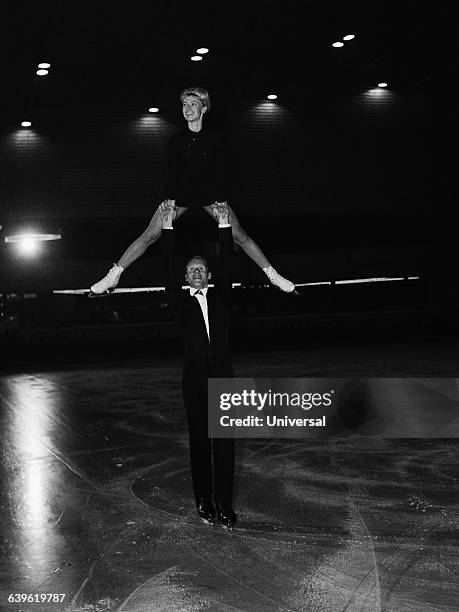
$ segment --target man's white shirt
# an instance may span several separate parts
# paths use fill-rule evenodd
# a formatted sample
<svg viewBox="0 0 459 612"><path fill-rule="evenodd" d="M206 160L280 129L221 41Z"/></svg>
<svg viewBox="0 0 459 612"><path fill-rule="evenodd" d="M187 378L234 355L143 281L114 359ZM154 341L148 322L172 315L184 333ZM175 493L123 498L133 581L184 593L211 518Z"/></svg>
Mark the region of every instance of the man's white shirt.
<svg viewBox="0 0 459 612"><path fill-rule="evenodd" d="M208 338L210 343L210 336L208 314L207 295L208 287L199 290L189 287L190 295L198 300L204 319L206 327Z"/></svg>

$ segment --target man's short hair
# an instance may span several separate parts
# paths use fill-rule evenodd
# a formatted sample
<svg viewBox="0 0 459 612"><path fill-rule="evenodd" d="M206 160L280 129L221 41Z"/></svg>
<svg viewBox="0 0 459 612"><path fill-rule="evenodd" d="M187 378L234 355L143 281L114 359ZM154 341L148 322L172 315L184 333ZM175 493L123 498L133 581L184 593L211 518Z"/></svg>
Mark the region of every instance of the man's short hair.
<svg viewBox="0 0 459 612"><path fill-rule="evenodd" d="M180 95L180 101L183 103L185 97L191 95L197 96L202 103L207 109L207 112L210 111L211 105L210 96L207 90L199 87L190 87L192 88L187 88L182 91Z"/></svg>
<svg viewBox="0 0 459 612"><path fill-rule="evenodd" d="M191 261L195 260L199 260L203 262L205 265L208 272L209 272L209 267L207 259L204 256L200 255L193 255L188 261L186 265L186 269L187 269Z"/></svg>

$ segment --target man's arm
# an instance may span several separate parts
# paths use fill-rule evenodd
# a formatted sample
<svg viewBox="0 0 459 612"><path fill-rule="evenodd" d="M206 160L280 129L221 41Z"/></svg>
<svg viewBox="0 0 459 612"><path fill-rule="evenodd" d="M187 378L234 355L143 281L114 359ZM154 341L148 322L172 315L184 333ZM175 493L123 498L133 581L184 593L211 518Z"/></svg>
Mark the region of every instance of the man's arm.
<svg viewBox="0 0 459 612"><path fill-rule="evenodd" d="M226 191L226 182L225 173L227 160L226 159L226 146L222 136L219 134L215 136L215 176L216 196L218 202L226 202L227 198Z"/></svg>
<svg viewBox="0 0 459 612"><path fill-rule="evenodd" d="M231 266L232 244L232 230L230 222L228 205L225 203L216 203L213 207L213 214L218 219L219 227L219 239L216 277L215 282L215 289L225 304L229 304L230 300L232 284Z"/></svg>
<svg viewBox="0 0 459 612"><path fill-rule="evenodd" d="M162 246L164 265L166 296L169 307L172 309L174 316L178 316L178 310L180 286L176 283L175 248L175 243L173 225L173 221L175 217L175 206L165 201L160 206L160 210L162 218Z"/></svg>
<svg viewBox="0 0 459 612"><path fill-rule="evenodd" d="M168 176L166 190L166 198L175 203L179 179L179 173L178 136L174 135L169 139L167 147L167 162Z"/></svg>

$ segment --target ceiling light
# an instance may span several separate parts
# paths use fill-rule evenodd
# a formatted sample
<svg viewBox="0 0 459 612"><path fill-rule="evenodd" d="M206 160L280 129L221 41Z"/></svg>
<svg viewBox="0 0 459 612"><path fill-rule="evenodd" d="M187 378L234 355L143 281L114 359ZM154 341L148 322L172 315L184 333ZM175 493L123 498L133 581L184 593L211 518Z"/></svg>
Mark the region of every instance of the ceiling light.
<svg viewBox="0 0 459 612"><path fill-rule="evenodd" d="M22 123L21 121L21 126L24 127L30 127L32 125L30 121L23 121Z"/></svg>
<svg viewBox="0 0 459 612"><path fill-rule="evenodd" d="M351 34L345 36L344 35L343 40L347 41L351 40L355 38L355 35Z"/></svg>
<svg viewBox="0 0 459 612"><path fill-rule="evenodd" d="M344 45L345 44L339 41L332 43L332 46L337 48L339 47L343 47Z"/></svg>
<svg viewBox="0 0 459 612"><path fill-rule="evenodd" d="M25 241L30 240L37 242L61 240L61 234L50 234L36 233L30 232L32 233L17 234L9 235L4 237L5 243L16 243Z"/></svg>
<svg viewBox="0 0 459 612"><path fill-rule="evenodd" d="M18 242L17 247L20 254L27 256L31 256L36 254L39 249L39 242L30 237L28 237Z"/></svg>
<svg viewBox="0 0 459 612"><path fill-rule="evenodd" d="M39 69L49 69L51 67L50 63L44 62L43 63L39 63L38 66Z"/></svg>
<svg viewBox="0 0 459 612"><path fill-rule="evenodd" d="M205 54L209 52L209 49L204 47L200 47L202 48L199 48L195 51L199 54Z"/></svg>
<svg viewBox="0 0 459 612"><path fill-rule="evenodd" d="M203 59L201 55L194 55L196 56L192 56L191 59L193 61L201 61Z"/></svg>
<svg viewBox="0 0 459 612"><path fill-rule="evenodd" d="M36 71L36 74L40 76L43 76L48 74L48 70L44 69L40 69Z"/></svg>
<svg viewBox="0 0 459 612"><path fill-rule="evenodd" d="M148 112L152 113L156 113L159 112L159 108L155 107L150 107L148 110Z"/></svg>
<svg viewBox="0 0 459 612"><path fill-rule="evenodd" d="M389 85L385 82L380 82L379 84L378 82L378 87L383 88L387 87Z"/></svg>
<svg viewBox="0 0 459 612"><path fill-rule="evenodd" d="M277 99L278 96L275 94L269 94L267 97L268 99L273 100Z"/></svg>

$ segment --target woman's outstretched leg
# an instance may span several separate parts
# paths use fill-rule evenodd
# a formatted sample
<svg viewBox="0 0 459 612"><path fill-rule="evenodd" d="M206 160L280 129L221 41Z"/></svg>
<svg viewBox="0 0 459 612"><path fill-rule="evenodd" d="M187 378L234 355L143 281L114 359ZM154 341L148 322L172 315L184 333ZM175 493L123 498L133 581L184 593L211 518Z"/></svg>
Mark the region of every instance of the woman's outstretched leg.
<svg viewBox="0 0 459 612"><path fill-rule="evenodd" d="M160 207L158 207L155 212L147 228L126 250L118 261L119 262L113 264L108 273L98 282L91 286L91 291L90 295L94 296L106 294L113 291L118 284L121 275L124 270L141 256L147 249L150 246L156 242L160 236L162 231L162 217L160 213ZM187 209L186 207L176 206L176 218L180 217Z"/></svg>
<svg viewBox="0 0 459 612"><path fill-rule="evenodd" d="M295 284L283 277L273 268L261 249L258 245L246 232L240 224L232 208L228 205L230 213L230 221L232 228L233 241L263 270L272 284L283 291L289 293L295 291ZM206 211L214 218L212 206L205 206Z"/></svg>

